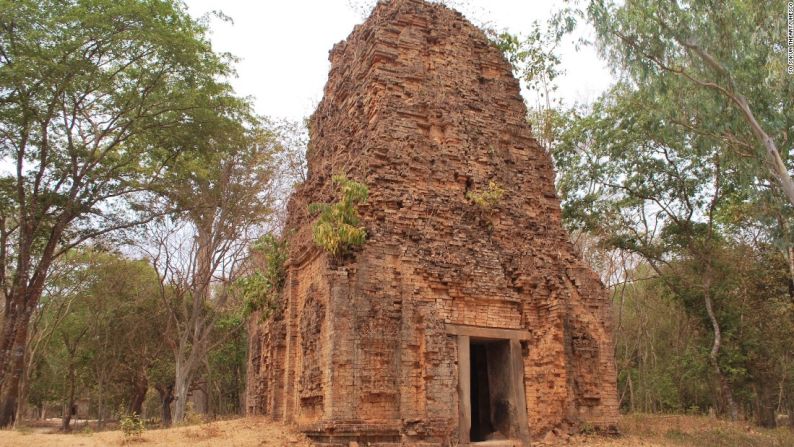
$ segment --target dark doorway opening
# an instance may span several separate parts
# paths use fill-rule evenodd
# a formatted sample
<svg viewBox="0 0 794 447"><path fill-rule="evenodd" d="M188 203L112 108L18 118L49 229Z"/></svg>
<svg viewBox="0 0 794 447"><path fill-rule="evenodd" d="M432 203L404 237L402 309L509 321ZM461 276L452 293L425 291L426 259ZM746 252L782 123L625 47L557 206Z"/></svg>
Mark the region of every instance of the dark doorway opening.
<svg viewBox="0 0 794 447"><path fill-rule="evenodd" d="M488 377L487 346L483 343L472 342L470 346L471 384L471 429L470 440L474 442L487 440L489 435L494 432L490 414L490 401Z"/></svg>
<svg viewBox="0 0 794 447"><path fill-rule="evenodd" d="M512 444L529 445L529 437L524 384L524 351L520 343L528 336L525 330L477 327L447 324L448 332L457 336L458 367L458 413L459 417L458 438L460 444L487 445L504 444L500 442L492 444L488 441L511 440Z"/></svg>
<svg viewBox="0 0 794 447"><path fill-rule="evenodd" d="M510 370L510 349L508 340L472 340L470 344L471 416L471 423L470 442L510 439L511 433L511 423L510 399L512 392Z"/></svg>

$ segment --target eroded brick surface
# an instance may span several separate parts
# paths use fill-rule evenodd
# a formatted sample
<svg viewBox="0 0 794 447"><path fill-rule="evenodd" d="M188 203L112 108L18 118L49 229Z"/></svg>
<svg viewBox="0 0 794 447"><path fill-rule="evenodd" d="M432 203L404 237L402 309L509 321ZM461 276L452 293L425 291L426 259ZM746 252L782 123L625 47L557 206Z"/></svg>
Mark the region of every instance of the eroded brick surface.
<svg viewBox="0 0 794 447"><path fill-rule="evenodd" d="M288 276L278 312L268 322L251 321L247 406L250 414L266 414L295 424L317 440L345 445L350 441L439 445L458 438L458 358L456 337L447 333L447 324L525 330L529 335L522 358L529 431L534 440L555 428L573 427L584 422L605 428L616 423L617 409L609 308L605 292L595 274L577 258L562 227L550 158L532 137L518 83L501 54L478 29L455 11L419 0L394 0L379 4L369 19L330 51L331 67L324 97L310 121L309 180L297 189L289 204L289 247ZM369 186L370 198L359 210L369 236L365 245L344 259L333 259L312 244L308 203L334 201L333 174L342 173ZM496 207L485 211L466 199L466 192L485 190L491 180L506 191Z"/></svg>

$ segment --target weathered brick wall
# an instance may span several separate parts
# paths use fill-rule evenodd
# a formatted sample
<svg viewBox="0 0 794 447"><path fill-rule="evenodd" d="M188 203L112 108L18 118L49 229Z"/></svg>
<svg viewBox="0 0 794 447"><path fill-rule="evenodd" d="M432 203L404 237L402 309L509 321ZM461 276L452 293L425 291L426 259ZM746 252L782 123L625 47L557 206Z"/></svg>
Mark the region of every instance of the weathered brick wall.
<svg viewBox="0 0 794 447"><path fill-rule="evenodd" d="M613 425L617 416L609 305L599 279L576 256L561 225L560 206L554 190L551 159L532 136L519 88L508 63L482 32L452 10L418 0L394 0L379 4L370 18L330 52L331 68L323 99L310 121L309 178L295 193L289 204L290 253L287 285L282 296L282 312L270 321L252 328L248 399L249 410L293 421L320 440L366 439L439 442L456 432L458 421L456 344L445 328L447 323L494 328L522 329L530 333L523 361L527 412L532 436L585 421L601 426ZM369 186L371 198L359 209L369 236L366 244L347 259L332 259L312 245L308 203L334 201L332 174L343 173ZM467 192L484 190L492 180L506 191L496 208L484 211L466 198Z"/></svg>

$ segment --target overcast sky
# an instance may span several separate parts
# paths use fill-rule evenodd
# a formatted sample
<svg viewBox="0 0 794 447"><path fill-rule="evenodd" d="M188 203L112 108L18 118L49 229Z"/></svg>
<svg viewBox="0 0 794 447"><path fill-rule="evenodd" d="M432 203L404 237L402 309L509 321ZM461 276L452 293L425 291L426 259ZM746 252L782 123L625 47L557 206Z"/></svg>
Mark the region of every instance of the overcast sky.
<svg viewBox="0 0 794 447"><path fill-rule="evenodd" d="M211 20L211 39L216 50L232 53L241 60L236 66L238 77L233 82L238 94L254 96L257 112L276 118L300 119L311 114L320 100L329 69L328 52L336 42L344 40L356 24L363 22L365 5L374 0L205 0L186 0L190 13L197 17L214 10L220 10L234 21L232 25L216 19ZM505 28L514 33L526 33L534 19L545 20L558 2L551 0L456 0L462 13L477 23L490 23L498 29ZM572 44L562 49L565 74L560 81L560 96L569 104L593 99L609 85L611 76L590 46L577 51Z"/></svg>

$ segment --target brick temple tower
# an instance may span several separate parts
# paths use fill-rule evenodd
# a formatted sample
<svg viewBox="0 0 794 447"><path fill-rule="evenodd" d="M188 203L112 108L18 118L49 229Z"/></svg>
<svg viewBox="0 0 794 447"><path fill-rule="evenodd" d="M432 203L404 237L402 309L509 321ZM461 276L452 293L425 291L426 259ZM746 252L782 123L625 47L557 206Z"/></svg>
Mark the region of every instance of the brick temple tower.
<svg viewBox="0 0 794 447"><path fill-rule="evenodd" d="M596 275L577 257L561 224L560 202L555 193L551 159L532 136L526 110L509 63L481 31L452 9L420 0L393 0L380 2L368 19L330 52L331 68L323 99L311 119L307 181L297 189L288 206L289 254L286 283L276 312L268 321L251 320L247 404L249 414L265 414L294 424L317 442L346 446L350 441L412 445L468 444L489 439L506 439L503 445L525 445L554 429L575 429L580 423L609 429L618 418L609 300ZM333 257L313 244L308 203L335 201L332 174L341 173L368 186L371 197L359 210L368 234L366 243L344 258ZM493 207L483 208L466 197L468 192L486 191L491 183L505 191Z"/></svg>

